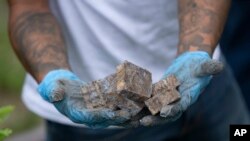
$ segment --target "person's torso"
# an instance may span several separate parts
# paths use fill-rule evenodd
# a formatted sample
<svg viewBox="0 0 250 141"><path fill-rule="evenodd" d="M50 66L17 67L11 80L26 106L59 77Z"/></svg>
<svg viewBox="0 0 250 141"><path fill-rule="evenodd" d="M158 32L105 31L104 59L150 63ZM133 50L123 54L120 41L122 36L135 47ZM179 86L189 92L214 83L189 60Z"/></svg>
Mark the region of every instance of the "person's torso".
<svg viewBox="0 0 250 141"><path fill-rule="evenodd" d="M64 33L68 51L69 61L74 72L84 81L88 82L105 77L110 74L115 72L115 67L125 60L129 61L150 71L154 82L159 80L168 66L175 57L177 49L178 35L177 0L145 0L141 1L135 0L51 0L50 5L52 12L58 20ZM55 110L52 105L42 100L36 90L37 85L31 76L27 75L23 91L23 99L29 109L43 117L57 122L74 124Z"/></svg>

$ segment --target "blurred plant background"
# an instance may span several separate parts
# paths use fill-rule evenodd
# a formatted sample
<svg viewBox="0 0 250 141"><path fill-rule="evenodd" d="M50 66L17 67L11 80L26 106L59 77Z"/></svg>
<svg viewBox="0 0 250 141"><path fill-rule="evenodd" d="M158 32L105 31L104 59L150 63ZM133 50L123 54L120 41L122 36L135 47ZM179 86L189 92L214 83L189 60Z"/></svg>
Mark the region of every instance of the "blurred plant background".
<svg viewBox="0 0 250 141"><path fill-rule="evenodd" d="M37 116L30 112L26 109L21 101L21 95L22 84L24 80L25 71L23 67L21 65L14 53L10 45L10 42L8 36L7 21L8 23L8 10L7 1L5 0L0 0L0 107L4 106L5 105L12 105L16 108L15 109L11 114L11 115L4 123L0 125L0 129L3 128L8 128L12 129L14 135L32 128L40 124L41 120Z"/></svg>
<svg viewBox="0 0 250 141"><path fill-rule="evenodd" d="M0 107L0 124L4 122L2 121L5 121L13 110L15 108L12 106L3 106L5 107ZM12 132L12 130L8 128L3 128L1 129L0 127L0 141L2 141L9 136Z"/></svg>

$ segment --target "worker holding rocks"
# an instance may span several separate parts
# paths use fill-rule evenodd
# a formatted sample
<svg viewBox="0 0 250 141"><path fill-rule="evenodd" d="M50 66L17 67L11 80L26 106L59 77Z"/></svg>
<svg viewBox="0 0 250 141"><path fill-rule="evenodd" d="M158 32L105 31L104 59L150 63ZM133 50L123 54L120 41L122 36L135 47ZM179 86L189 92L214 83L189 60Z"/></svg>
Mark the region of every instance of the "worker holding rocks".
<svg viewBox="0 0 250 141"><path fill-rule="evenodd" d="M192 141L196 140L209 141L213 140L220 141L229 140L229 124L249 124L249 118L239 90L227 64L223 59L223 55L220 53L218 44L231 1L219 0L146 0L141 1L135 0L14 0L9 0L10 11L9 24L10 40L15 51L27 72L22 94L23 101L29 109L46 120L48 141L81 141L85 140L92 141L99 141L103 140L118 141L122 140L135 141L141 140L146 141L182 140ZM175 76L180 83L177 90L180 94L180 100L170 104L162 116L156 115L156 124L152 123L149 128L142 124L135 128L127 128L125 124L128 120L113 110L108 108L89 109L85 104L78 90L88 83L105 77L113 73L116 66L124 61L124 59L148 70L152 73L153 82L157 82L171 75ZM217 69L219 62L214 60L219 60L224 64L224 68ZM136 121L143 121L139 117ZM65 81L69 83L66 88Z"/></svg>

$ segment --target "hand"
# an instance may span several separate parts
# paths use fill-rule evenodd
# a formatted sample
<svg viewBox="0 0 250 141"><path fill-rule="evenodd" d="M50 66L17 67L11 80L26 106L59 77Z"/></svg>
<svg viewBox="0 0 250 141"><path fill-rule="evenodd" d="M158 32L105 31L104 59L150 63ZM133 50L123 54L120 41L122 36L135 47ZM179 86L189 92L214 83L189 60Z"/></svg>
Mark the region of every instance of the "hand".
<svg viewBox="0 0 250 141"><path fill-rule="evenodd" d="M119 124L127 120L126 118L119 116L119 111L113 111L110 109L87 109L85 106L83 97L80 92L81 92L81 87L86 84L79 79L76 75L71 72L67 70L55 70L48 73L38 87L38 91L43 98L45 100L54 104L58 111L66 116L71 120L76 123L86 124L87 126L97 128L102 128L106 127L110 125L114 125Z"/></svg>
<svg viewBox="0 0 250 141"><path fill-rule="evenodd" d="M188 52L184 53L177 58L167 70L164 75L164 77L166 77L172 74L175 75L180 82L179 91L181 96L181 100L180 101L169 106L166 110L162 110L160 115L163 117L167 117L173 120L175 120L191 105L196 102L198 98L201 93L209 83L212 77L212 75L222 71L223 67L222 63L219 62L211 59L211 57L205 52L201 51L198 51L194 52Z"/></svg>
<svg viewBox="0 0 250 141"><path fill-rule="evenodd" d="M198 98L201 93L209 83L211 79L213 74L216 74L222 71L223 67L222 63L211 59L211 58L206 52L201 51L189 52L184 53L177 58L173 62L170 66L165 73L163 79L170 75L175 75L179 81L180 85L178 89L181 96L181 100L177 102L165 106L161 109L160 116L146 116L140 119L140 124L146 126L160 124L172 121L174 121L179 118L184 111L191 105L196 102Z"/></svg>

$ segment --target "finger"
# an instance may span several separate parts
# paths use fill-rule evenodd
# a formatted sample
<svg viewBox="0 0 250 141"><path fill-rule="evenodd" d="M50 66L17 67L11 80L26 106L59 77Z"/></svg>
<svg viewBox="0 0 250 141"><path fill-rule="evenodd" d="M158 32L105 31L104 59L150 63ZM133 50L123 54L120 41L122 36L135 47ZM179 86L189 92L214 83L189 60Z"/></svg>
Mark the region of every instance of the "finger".
<svg viewBox="0 0 250 141"><path fill-rule="evenodd" d="M144 117L140 120L140 124L144 126L152 126L156 125L163 124L163 122L165 119L161 117L157 116L149 115Z"/></svg>
<svg viewBox="0 0 250 141"><path fill-rule="evenodd" d="M112 110L108 109L101 109L103 110L98 109L90 110L88 109L86 110L87 109L80 111L71 110L75 112L71 113L71 115L73 115L73 118L74 122L81 123L83 123L89 126L90 127L101 128L106 127L110 125L115 125L120 124L126 121L130 118L130 114L127 111L121 110L114 112Z"/></svg>
<svg viewBox="0 0 250 141"><path fill-rule="evenodd" d="M62 79L64 80L59 80L58 83L60 83L64 90L66 95L71 97L78 98L78 97L81 98L83 97L82 92L81 94L82 90L81 92L82 86L85 84L82 81L78 80L68 80Z"/></svg>
<svg viewBox="0 0 250 141"><path fill-rule="evenodd" d="M135 128L139 126L140 126L140 121L138 120L130 120L123 123L119 124L116 125L126 128Z"/></svg>
<svg viewBox="0 0 250 141"><path fill-rule="evenodd" d="M116 122L120 123L130 119L131 118L131 114L126 110L119 110L114 112L114 116L111 120L111 122L115 123Z"/></svg>
<svg viewBox="0 0 250 141"><path fill-rule="evenodd" d="M65 101L65 100L61 100L63 101L55 102L54 105L58 110L60 112L67 117L73 122L75 123L84 124L92 128L104 128L110 125L114 125L114 123L117 123L124 122L126 119L127 121L128 113L123 111L114 112L109 109L102 109L104 110L97 109L89 110L91 109L86 109L78 104L77 103L73 104L70 104ZM126 118L119 118L119 116L123 116ZM67 106L67 105L71 105L72 106Z"/></svg>
<svg viewBox="0 0 250 141"><path fill-rule="evenodd" d="M48 101L49 102L54 103L52 102L57 102L63 100L64 98L65 93L63 87L61 87L61 85L57 82L54 83L46 87L47 90L44 90L44 93L41 93L42 97Z"/></svg>
<svg viewBox="0 0 250 141"><path fill-rule="evenodd" d="M77 80L71 80L61 79L56 81L56 84L52 90L51 95L50 93L49 98L50 102L57 102L62 100L65 98L66 94L67 96L80 95L81 89L81 85L80 85L81 83Z"/></svg>
<svg viewBox="0 0 250 141"><path fill-rule="evenodd" d="M202 76L213 75L217 74L223 70L224 66L222 62L215 60L209 60L211 61L207 61L201 64L200 69L197 70L197 72L195 72L195 76L200 77Z"/></svg>
<svg viewBox="0 0 250 141"><path fill-rule="evenodd" d="M74 109L69 109L67 113L66 114L67 117L69 117L69 119L76 123L84 124L90 127L95 128L104 128L108 126L108 125L105 124L105 122L108 118L112 118L114 114L108 111L102 111L92 110L88 110L82 109L84 110Z"/></svg>
<svg viewBox="0 0 250 141"><path fill-rule="evenodd" d="M178 119L181 115L183 111L181 107L181 103L177 102L179 103L177 103L173 105L168 105L163 107L160 113L160 116L164 118L168 121L171 122L169 121L174 121Z"/></svg>
<svg viewBox="0 0 250 141"><path fill-rule="evenodd" d="M128 122L130 118L131 120L131 114L126 110L119 110L114 112L114 117L112 119L108 119L100 124L103 124L107 126L113 125L127 127L127 128L130 127L135 127L134 122ZM127 121L127 125L125 124ZM98 122L97 124L99 124Z"/></svg>
<svg viewBox="0 0 250 141"><path fill-rule="evenodd" d="M65 93L63 86L63 85L60 81L59 79L56 83L57 84L54 89L53 89L51 94L49 96L50 102L56 102L60 101L64 99Z"/></svg>
<svg viewBox="0 0 250 141"><path fill-rule="evenodd" d="M39 92L43 99L49 102L50 102L60 101L62 99L63 95L63 90L61 89L60 88L57 83L53 81L52 83L47 83L43 82L38 86L37 91Z"/></svg>
<svg viewBox="0 0 250 141"><path fill-rule="evenodd" d="M183 112L184 111L185 111L190 104L191 102L191 97L187 94L183 94L180 101L167 105L163 106L163 107L160 112L160 116L166 118L171 121L174 121L180 117Z"/></svg>
<svg viewBox="0 0 250 141"><path fill-rule="evenodd" d="M172 103L173 104L163 106L163 107L160 112L160 116L163 117L167 117L169 115L173 114L172 110L175 105Z"/></svg>
<svg viewBox="0 0 250 141"><path fill-rule="evenodd" d="M141 119L146 116L149 115L151 115L150 111L146 108L142 109L138 114L135 115L137 116L131 116L131 118L127 121L119 125L120 126L127 128L134 128L140 126L140 119Z"/></svg>
<svg viewBox="0 0 250 141"><path fill-rule="evenodd" d="M90 114L94 117L99 116L99 118L93 118L92 122L93 123L88 124L90 127L95 128L103 128L107 127L111 125L119 125L130 119L131 115L128 111L124 110L121 110L113 112L113 116L108 116L107 118L106 114L107 114L105 110L105 114L104 114L100 116L98 114L97 115L92 115L94 114L96 114L95 112ZM101 121L100 118L103 118Z"/></svg>

